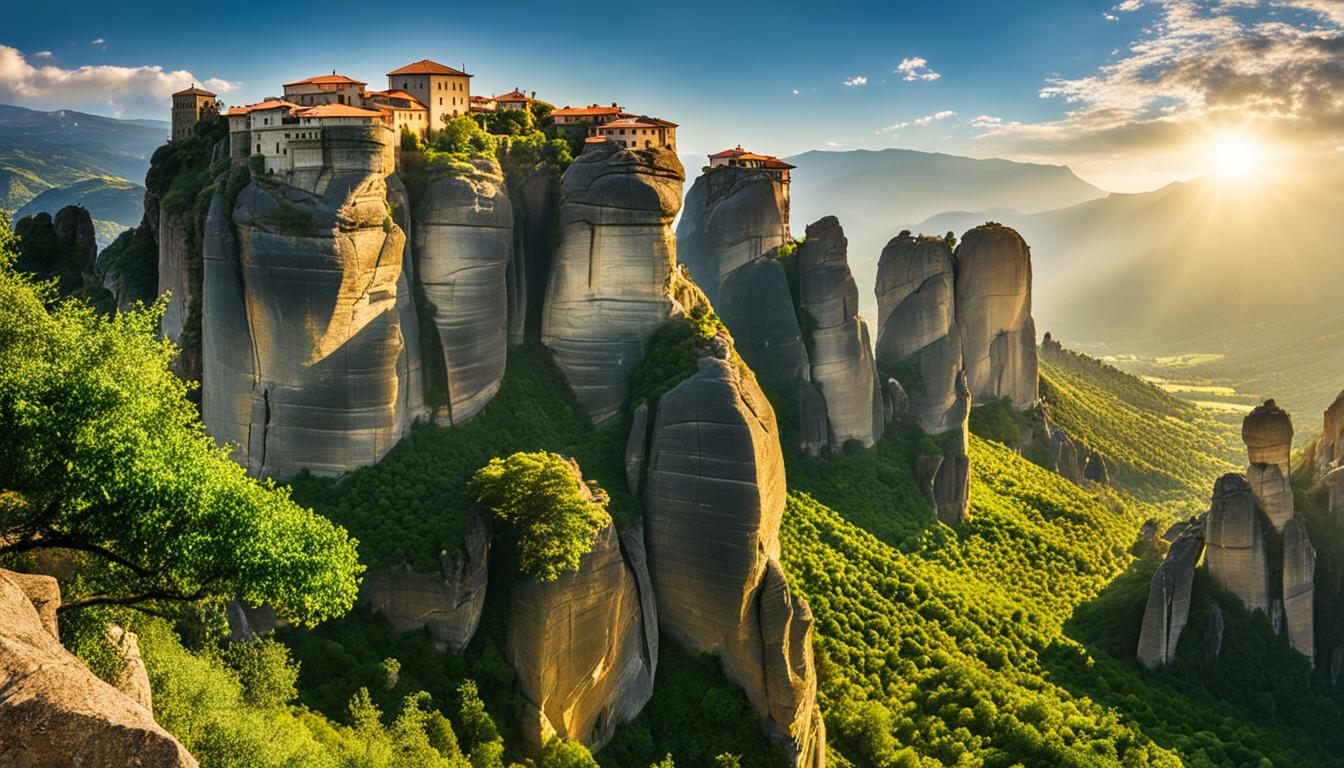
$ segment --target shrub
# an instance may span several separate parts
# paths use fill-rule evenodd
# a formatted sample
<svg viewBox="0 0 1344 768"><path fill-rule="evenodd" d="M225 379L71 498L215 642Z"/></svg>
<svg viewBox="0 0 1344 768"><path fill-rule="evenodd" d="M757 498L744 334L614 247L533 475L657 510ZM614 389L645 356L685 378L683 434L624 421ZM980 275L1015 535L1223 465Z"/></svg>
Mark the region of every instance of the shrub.
<svg viewBox="0 0 1344 768"><path fill-rule="evenodd" d="M253 706L264 708L286 705L298 695L295 687L299 674L299 668L290 658L288 648L272 638L255 638L245 642L233 643L227 647L224 659L237 675L243 689L244 699Z"/></svg>

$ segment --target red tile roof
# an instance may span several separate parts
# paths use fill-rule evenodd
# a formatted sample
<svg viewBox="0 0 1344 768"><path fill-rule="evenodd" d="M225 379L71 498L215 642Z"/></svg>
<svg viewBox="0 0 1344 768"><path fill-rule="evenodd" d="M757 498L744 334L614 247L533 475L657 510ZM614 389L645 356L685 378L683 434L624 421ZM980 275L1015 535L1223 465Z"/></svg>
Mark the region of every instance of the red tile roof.
<svg viewBox="0 0 1344 768"><path fill-rule="evenodd" d="M268 99L256 104L247 106L243 108L249 111L257 111L281 108L296 109L300 108L299 106L290 102L279 99Z"/></svg>
<svg viewBox="0 0 1344 768"><path fill-rule="evenodd" d="M709 159L735 159L760 161L763 167L775 169L793 169L797 167L780 160L774 156L753 153L743 149L740 145L734 148L709 155Z"/></svg>
<svg viewBox="0 0 1344 768"><path fill-rule="evenodd" d="M193 84L192 87L172 94L172 96L200 96L215 97L216 94L198 87Z"/></svg>
<svg viewBox="0 0 1344 768"><path fill-rule="evenodd" d="M243 106L233 107L228 110L226 114L228 116L239 116L248 114L251 110L249 107Z"/></svg>
<svg viewBox="0 0 1344 768"><path fill-rule="evenodd" d="M678 125L665 120L646 116L628 116L605 123L597 128L600 130L615 128L643 128L666 127L674 128Z"/></svg>
<svg viewBox="0 0 1344 768"><path fill-rule="evenodd" d="M342 85L348 85L350 84L362 86L367 84L363 82L333 72L332 74L312 77L283 84L283 87L289 87L299 85L325 85L329 84Z"/></svg>
<svg viewBox="0 0 1344 768"><path fill-rule="evenodd" d="M520 91L516 89L511 92L500 96L494 97L494 101L511 102L525 102L530 100L528 96Z"/></svg>
<svg viewBox="0 0 1344 768"><path fill-rule="evenodd" d="M399 75L421 75L425 74L436 75L448 75L472 77L463 71L452 68L427 59L423 59L386 73L388 77Z"/></svg>
<svg viewBox="0 0 1344 768"><path fill-rule="evenodd" d="M419 109L426 109L425 105L415 96L403 90L389 90L385 91L373 91L366 94L371 97L376 97L380 96L393 99L407 100L411 102L412 108Z"/></svg>
<svg viewBox="0 0 1344 768"><path fill-rule="evenodd" d="M552 111L552 116L597 116L604 115L623 114L623 109L617 105L605 106L594 105L586 107L575 108L566 106L566 107Z"/></svg>
<svg viewBox="0 0 1344 768"><path fill-rule="evenodd" d="M298 117L381 117L380 111L339 104L324 104L304 109L298 113Z"/></svg>

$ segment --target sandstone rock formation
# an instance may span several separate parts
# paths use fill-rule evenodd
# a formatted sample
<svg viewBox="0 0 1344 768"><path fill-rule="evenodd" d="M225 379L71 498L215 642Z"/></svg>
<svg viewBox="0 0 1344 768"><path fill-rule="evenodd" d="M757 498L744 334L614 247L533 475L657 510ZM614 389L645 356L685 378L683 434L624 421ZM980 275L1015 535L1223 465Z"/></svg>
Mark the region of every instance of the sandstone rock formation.
<svg viewBox="0 0 1344 768"><path fill-rule="evenodd" d="M625 469L627 486L632 494L638 494L641 486L647 452L649 421L649 408L647 403L640 403L633 413L631 428L627 438L625 457Z"/></svg>
<svg viewBox="0 0 1344 768"><path fill-rule="evenodd" d="M1283 529L1283 544L1284 548L1282 582L1283 608L1289 642L1293 648L1314 661L1314 597L1315 551L1310 542L1305 526L1298 519L1288 519Z"/></svg>
<svg viewBox="0 0 1344 768"><path fill-rule="evenodd" d="M903 386L895 378L888 378L883 388L884 417L887 424L899 423L904 422L910 414L910 399Z"/></svg>
<svg viewBox="0 0 1344 768"><path fill-rule="evenodd" d="M836 217L827 216L808 226L806 240L798 247L797 254L800 307L812 320L811 380L818 385L826 401L831 449L836 449L853 438L869 448L881 435L884 421L881 391L866 323L858 317L858 291L850 271L847 258L847 241Z"/></svg>
<svg viewBox="0 0 1344 768"><path fill-rule="evenodd" d="M1145 668L1150 669L1174 663L1180 637L1189 617L1194 570L1204 550L1203 525L1197 521L1187 526L1175 540L1153 577L1142 623L1137 652L1138 660Z"/></svg>
<svg viewBox="0 0 1344 768"><path fill-rule="evenodd" d="M606 745L620 724L634 718L652 695L658 650L653 595L645 594L650 585L642 550L629 557L611 523L596 535L593 549L581 558L579 569L550 582L529 581L512 586L507 654L526 702L521 732L534 753L554 734L580 742L593 749Z"/></svg>
<svg viewBox="0 0 1344 768"><path fill-rule="evenodd" d="M613 418L625 404L630 371L643 356L646 341L667 318L687 311L704 297L675 265L675 244L669 226L679 210L683 170L674 152L666 149L624 150L609 142L590 144L564 174L560 207L560 244L554 256L543 312L541 336L580 402L596 423Z"/></svg>
<svg viewBox="0 0 1344 768"><path fill-rule="evenodd" d="M463 540L462 553L440 554L440 574L434 575L415 573L408 568L371 570L366 576L361 586L360 602L376 613L383 614L396 630L403 632L427 628L439 650L462 651L474 636L483 610L488 582L489 558L493 534L489 518L483 514L473 513Z"/></svg>
<svg viewBox="0 0 1344 768"><path fill-rule="evenodd" d="M1290 484L1290 458L1293 429L1290 416L1271 400L1267 400L1248 414L1243 421L1242 436L1247 446L1250 463L1246 476L1258 503L1276 530L1282 532L1285 524L1294 514L1293 494Z"/></svg>
<svg viewBox="0 0 1344 768"><path fill-rule="evenodd" d="M783 265L772 254L790 238L785 226L787 205L783 185L770 174L757 170L724 166L710 170L698 178L688 194L677 230L678 259L686 265L695 281L708 296L721 320L733 335L736 349L758 375L781 382L810 376L809 362Z"/></svg>
<svg viewBox="0 0 1344 768"><path fill-rule="evenodd" d="M1240 474L1228 473L1219 478L1215 485L1205 530L1206 558L1210 579L1214 586L1235 596L1249 611L1260 610L1269 613L1268 572L1264 534L1257 505L1250 486Z"/></svg>
<svg viewBox="0 0 1344 768"><path fill-rule="evenodd" d="M477 414L498 390L505 366L508 341L508 298L507 273L512 251L514 215L498 165L493 160L476 160L474 174L443 177L430 182L416 208L412 230L416 264L442 350L451 423L460 423Z"/></svg>
<svg viewBox="0 0 1344 768"><path fill-rule="evenodd" d="M287 476L306 468L318 474L333 474L378 461L400 437L412 419L424 414L416 377L418 373L418 345L403 327L413 319L403 267L405 236L390 212L387 176L392 170L391 158L373 130L352 127L328 129L325 141L333 160L317 175L292 177L287 184L258 179L242 190L231 216L217 194L206 223L203 337L204 368L203 415L207 430L218 440L235 445L235 458L254 475ZM230 217L239 239L230 236Z"/></svg>
<svg viewBox="0 0 1344 768"><path fill-rule="evenodd" d="M1056 473L1077 484L1088 481L1109 484L1110 472L1106 459L1103 455L1089 448L1053 423L1047 415L1044 422L1046 434L1054 461Z"/></svg>
<svg viewBox="0 0 1344 768"><path fill-rule="evenodd" d="M135 765L169 768L194 768L198 764L174 738L155 723L149 711L91 673L83 663L65 650L43 624L36 609L7 571L0 571L0 692L0 764L9 768L46 768L69 765L84 768L122 768Z"/></svg>
<svg viewBox="0 0 1344 768"><path fill-rule="evenodd" d="M200 288L200 243L194 232L192 211L171 211L161 205L154 205L158 223L155 229L158 246L158 295L170 294L161 324L162 335L176 343L180 338L187 319L189 305L193 296ZM147 208L147 217L151 211Z"/></svg>
<svg viewBox="0 0 1344 768"><path fill-rule="evenodd" d="M113 686L129 698L142 706L149 712L153 713L152 694L147 671L140 653L137 635L117 625L108 625L106 632L106 640L115 650L121 662L121 667L112 681Z"/></svg>
<svg viewBox="0 0 1344 768"><path fill-rule="evenodd" d="M971 404L971 397L965 372L961 371L957 375L955 389L957 398L949 416L957 420L957 425L942 437L943 459L933 480L933 495L938 518L949 525L965 522L969 516L969 477L970 471L969 448L969 412Z"/></svg>
<svg viewBox="0 0 1344 768"><path fill-rule="evenodd" d="M797 400L797 416L799 427L799 450L806 456L819 456L823 450L830 447L830 428L826 400L813 382L799 379L796 384Z"/></svg>
<svg viewBox="0 0 1344 768"><path fill-rule="evenodd" d="M37 613L42 627L52 638L59 640L59 630L57 611L61 604L60 588L56 579L47 575L2 571L0 576L7 579L22 591Z"/></svg>
<svg viewBox="0 0 1344 768"><path fill-rule="evenodd" d="M910 379L908 391L912 418L926 433L937 434L957 428L956 407L956 376L963 367L960 330L955 318L954 291L955 280L951 250L943 238L913 237L907 231L888 242L881 255L876 285L879 330L876 355L877 365L885 371L906 370Z"/></svg>
<svg viewBox="0 0 1344 768"><path fill-rule="evenodd" d="M1038 369L1031 293L1032 273L1029 248L1016 231L1000 225L986 224L966 232L955 252L955 317L961 333L962 351L972 396L980 404L1006 397L1014 408L1021 410L1033 406L1038 399Z"/></svg>
<svg viewBox="0 0 1344 768"><path fill-rule="evenodd" d="M1342 392L1324 412L1322 432L1316 450L1317 473L1322 476L1338 466L1344 465L1344 392Z"/></svg>
<svg viewBox="0 0 1344 768"><path fill-rule="evenodd" d="M1282 532L1286 523L1294 518L1294 500L1289 478L1278 463L1256 463L1249 466L1246 472L1246 478L1260 507L1275 530Z"/></svg>
<svg viewBox="0 0 1344 768"><path fill-rule="evenodd" d="M702 358L698 372L667 393L658 401L649 457L644 505L650 570L662 631L689 651L718 653L729 678L742 687L770 737L793 766L823 766L825 751L824 729L814 698L816 675L811 656L811 615L804 601L790 593L778 568L778 532L787 492L774 412L750 373L727 359Z"/></svg>

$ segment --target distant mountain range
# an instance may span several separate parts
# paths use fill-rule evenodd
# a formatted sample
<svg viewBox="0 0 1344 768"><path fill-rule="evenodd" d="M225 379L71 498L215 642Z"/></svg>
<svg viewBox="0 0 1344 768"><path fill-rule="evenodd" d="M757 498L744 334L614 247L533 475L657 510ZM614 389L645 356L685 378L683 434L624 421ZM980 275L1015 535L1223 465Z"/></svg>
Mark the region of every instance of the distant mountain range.
<svg viewBox="0 0 1344 768"><path fill-rule="evenodd" d="M910 224L948 211L992 209L1035 212L1063 207L1106 196L1106 192L1080 179L1068 167L1015 162L998 159L979 159L898 149L875 151L811 151L784 159L798 168L792 175L791 223L795 236L801 237L807 224L832 213L838 217L849 241L849 261L860 290L861 312L872 322L876 310L873 289L879 257L885 244Z"/></svg>
<svg viewBox="0 0 1344 768"><path fill-rule="evenodd" d="M68 204L84 204L93 216L101 243L105 245L119 230L137 225L142 215L143 181L153 151L166 141L169 125L166 121L122 120L66 110L47 112L0 104L0 209L16 217L44 210L52 212Z"/></svg>

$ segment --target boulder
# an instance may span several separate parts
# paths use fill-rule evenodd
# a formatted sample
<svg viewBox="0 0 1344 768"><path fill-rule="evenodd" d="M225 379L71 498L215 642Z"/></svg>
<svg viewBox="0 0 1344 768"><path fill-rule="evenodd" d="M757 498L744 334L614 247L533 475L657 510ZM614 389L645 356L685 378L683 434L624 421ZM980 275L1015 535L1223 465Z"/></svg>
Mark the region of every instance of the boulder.
<svg viewBox="0 0 1344 768"><path fill-rule="evenodd" d="M647 451L649 423L649 408L647 403L640 403L634 412L630 431L627 438L625 457L625 467L627 486L632 494L639 494Z"/></svg>
<svg viewBox="0 0 1344 768"><path fill-rule="evenodd" d="M404 632L427 629L439 650L463 651L475 634L483 610L488 582L488 569L493 533L489 517L473 511L460 553L440 555L440 573L433 575L417 573L408 568L370 570L361 585L359 602L374 612L384 615L395 629Z"/></svg>
<svg viewBox="0 0 1344 768"><path fill-rule="evenodd" d="M1322 431L1316 450L1317 474L1322 475L1339 466L1344 465L1344 392L1341 392L1324 413Z"/></svg>
<svg viewBox="0 0 1344 768"><path fill-rule="evenodd" d="M1034 320L1032 316L1032 272L1029 248L1017 232L1001 225L987 224L966 232L954 254L955 276L955 315L962 339L962 351L972 396L980 403L1006 398L1015 409L1022 410L1033 406L1038 400L1038 367Z"/></svg>
<svg viewBox="0 0 1344 768"><path fill-rule="evenodd" d="M680 207L683 171L675 153L668 149L625 150L611 142L592 143L568 168L562 182L559 247L554 254L542 317L541 336L583 407L595 422L602 423L617 415L626 404L629 374L643 356L645 343L663 322L705 300L703 296L675 265L675 245L670 226Z"/></svg>
<svg viewBox="0 0 1344 768"><path fill-rule="evenodd" d="M204 364L203 417L207 430L220 441L234 444L236 457L255 476L290 476L305 468L329 476L378 461L424 410L416 382L418 341L402 332L410 310L406 276L403 272L405 236L389 205L388 164L370 169L326 169L302 188L268 179L254 181L241 191L231 217L218 194L212 202L206 225L203 337ZM333 153L342 135L332 135ZM238 239L229 236L230 217Z"/></svg>
<svg viewBox="0 0 1344 768"><path fill-rule="evenodd" d="M698 177L687 196L677 229L678 258L705 293L734 339L737 350L757 374L767 379L783 381L809 377L809 361L783 265L774 256L777 249L790 240L786 226L788 201L784 185L771 174L759 170L724 166L715 168Z"/></svg>
<svg viewBox="0 0 1344 768"><path fill-rule="evenodd" d="M1137 652L1139 663L1149 670L1174 663L1180 637L1189 617L1194 571L1204 550L1203 526L1198 521L1186 526L1171 546L1163 561L1154 574L1142 623Z"/></svg>
<svg viewBox="0 0 1344 768"><path fill-rule="evenodd" d="M847 241L836 217L827 216L808 226L806 240L798 247L797 254L800 307L812 320L811 377L826 399L831 449L837 449L850 439L857 440L869 448L881 435L884 421L881 391L866 324L858 316L858 291L847 261Z"/></svg>
<svg viewBox="0 0 1344 768"><path fill-rule="evenodd" d="M429 182L415 212L412 228L416 267L442 352L451 424L463 423L479 412L498 390L504 372L508 342L508 296L507 273L514 241L514 215L499 166L493 159L477 159L472 173L447 176Z"/></svg>
<svg viewBox="0 0 1344 768"><path fill-rule="evenodd" d="M1294 518L1287 521L1283 529L1283 544L1284 548L1282 582L1283 610L1290 645L1314 662L1314 582L1316 555L1303 522Z"/></svg>
<svg viewBox="0 0 1344 768"><path fill-rule="evenodd" d="M1290 457L1293 432L1293 427L1290 415L1277 405L1274 400L1270 398L1254 409L1243 419L1242 436L1247 448L1250 464L1278 464L1284 477L1290 476Z"/></svg>
<svg viewBox="0 0 1344 768"><path fill-rule="evenodd" d="M59 630L57 611L61 604L60 586L54 577L40 574L28 574L3 570L0 574L20 589L36 611L43 629L54 639L59 640Z"/></svg>
<svg viewBox="0 0 1344 768"><path fill-rule="evenodd" d="M816 673L811 661L811 615L803 599L789 593L778 564L780 523L787 493L775 415L749 370L732 360L702 357L698 372L665 394L658 403L650 450L644 504L650 570L663 634L693 653L718 653L727 677L742 688L769 736L791 766L824 766L825 756L824 728L815 706Z"/></svg>
<svg viewBox="0 0 1344 768"><path fill-rule="evenodd" d="M0 571L0 692L0 764L9 768L48 768L52 766L79 766L83 768L121 768L139 765L160 768L195 768L197 763L177 740L156 724L148 710L96 676L78 659L64 649L46 628L33 605L6 571Z"/></svg>
<svg viewBox="0 0 1344 768"><path fill-rule="evenodd" d="M1205 531L1206 561L1210 579L1214 586L1236 597L1249 611L1260 610L1269 614L1268 570L1264 534L1256 501L1249 485L1241 475L1229 472L1216 481Z"/></svg>
<svg viewBox="0 0 1344 768"><path fill-rule="evenodd" d="M969 425L968 420L971 398L965 373L959 371L957 379L957 398L954 413L959 425L942 436L943 459L936 472L933 482L933 495L938 519L949 524L959 524L969 519Z"/></svg>
<svg viewBox="0 0 1344 768"><path fill-rule="evenodd" d="M147 671L140 653L137 635L113 623L107 627L105 635L107 641L115 650L121 662L120 668L111 682L115 688L152 713L152 692Z"/></svg>
<svg viewBox="0 0 1344 768"><path fill-rule="evenodd" d="M640 553L628 558L613 524L609 524L595 536L593 549L582 557L577 571L563 574L553 582L528 581L512 585L507 652L525 702L521 732L530 752L536 753L553 734L598 749L609 741L617 726L634 718L651 697L657 661L656 622L652 600L641 593L649 584L647 573L635 573L647 566Z"/></svg>

